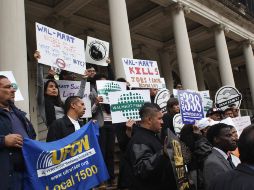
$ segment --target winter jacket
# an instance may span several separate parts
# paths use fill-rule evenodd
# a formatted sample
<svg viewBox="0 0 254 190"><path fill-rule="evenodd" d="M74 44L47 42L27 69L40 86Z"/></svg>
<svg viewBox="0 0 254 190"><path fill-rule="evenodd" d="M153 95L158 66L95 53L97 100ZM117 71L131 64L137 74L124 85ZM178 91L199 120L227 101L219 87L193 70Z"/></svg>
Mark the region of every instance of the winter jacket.
<svg viewBox="0 0 254 190"><path fill-rule="evenodd" d="M25 164L23 159L22 150L23 149L18 148L14 148L6 147L4 143L4 139L6 135L14 133L13 132L12 125L7 112L3 109L0 108L0 180L1 178L0 189L3 190L8 189L10 186L12 176L15 171L23 172L25 169ZM25 131L26 131L29 138L33 139L37 138L33 127L29 120L25 117L26 113L22 111L13 105L9 105L13 111L25 126Z"/></svg>
<svg viewBox="0 0 254 190"><path fill-rule="evenodd" d="M168 157L163 154L163 147L157 135L153 132L140 126L135 129L135 132L128 145L126 153L126 159L129 166L131 170L130 178L132 183L130 189L133 190L154 190L158 189L163 190L176 190L177 188L172 166Z"/></svg>

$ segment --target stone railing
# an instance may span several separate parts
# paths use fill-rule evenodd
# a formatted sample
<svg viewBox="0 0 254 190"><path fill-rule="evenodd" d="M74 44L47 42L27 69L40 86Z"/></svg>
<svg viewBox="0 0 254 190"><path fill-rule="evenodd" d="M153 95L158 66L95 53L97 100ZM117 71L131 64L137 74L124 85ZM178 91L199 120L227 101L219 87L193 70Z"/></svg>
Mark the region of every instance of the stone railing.
<svg viewBox="0 0 254 190"><path fill-rule="evenodd" d="M229 8L233 10L246 18L254 22L254 1L252 0L217 0L222 3Z"/></svg>
<svg viewBox="0 0 254 190"><path fill-rule="evenodd" d="M240 115L243 116L250 116L250 117L254 116L254 110L252 109L240 109Z"/></svg>

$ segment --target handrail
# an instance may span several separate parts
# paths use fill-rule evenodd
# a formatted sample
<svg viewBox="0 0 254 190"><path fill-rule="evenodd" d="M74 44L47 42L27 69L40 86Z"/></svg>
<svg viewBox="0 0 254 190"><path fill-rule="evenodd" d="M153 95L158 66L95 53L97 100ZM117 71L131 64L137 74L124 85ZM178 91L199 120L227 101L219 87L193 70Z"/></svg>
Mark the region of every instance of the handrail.
<svg viewBox="0 0 254 190"><path fill-rule="evenodd" d="M249 20L253 21L254 17L254 1L252 0L217 0L229 8L241 15Z"/></svg>
<svg viewBox="0 0 254 190"><path fill-rule="evenodd" d="M240 115L243 116L248 116L252 117L254 114L254 110L252 109L240 109Z"/></svg>

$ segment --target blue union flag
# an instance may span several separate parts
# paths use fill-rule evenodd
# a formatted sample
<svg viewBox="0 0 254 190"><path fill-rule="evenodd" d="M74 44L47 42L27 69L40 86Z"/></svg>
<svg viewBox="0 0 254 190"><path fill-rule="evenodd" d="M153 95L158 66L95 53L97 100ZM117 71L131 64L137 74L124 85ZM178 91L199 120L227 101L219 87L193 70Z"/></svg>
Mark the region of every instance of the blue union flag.
<svg viewBox="0 0 254 190"><path fill-rule="evenodd" d="M25 182L25 190L35 189L38 190L65 189L73 190L71 189L83 190L90 189L101 183L109 178L107 170L99 147L96 132L96 125L91 121L74 133L60 140L48 143L25 139L23 147L23 153L26 165L27 171Z"/></svg>

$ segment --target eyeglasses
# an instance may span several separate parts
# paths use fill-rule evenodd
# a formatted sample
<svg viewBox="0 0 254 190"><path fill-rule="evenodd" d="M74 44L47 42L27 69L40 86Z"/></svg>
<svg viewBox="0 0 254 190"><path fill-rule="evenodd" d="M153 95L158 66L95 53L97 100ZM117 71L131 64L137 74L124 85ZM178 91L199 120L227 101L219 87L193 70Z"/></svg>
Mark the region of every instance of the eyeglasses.
<svg viewBox="0 0 254 190"><path fill-rule="evenodd" d="M10 83L12 84L2 87L3 88L7 89L14 88L12 89L16 90L18 89L18 85L15 83Z"/></svg>
<svg viewBox="0 0 254 190"><path fill-rule="evenodd" d="M87 72L97 72L94 70L87 70Z"/></svg>

